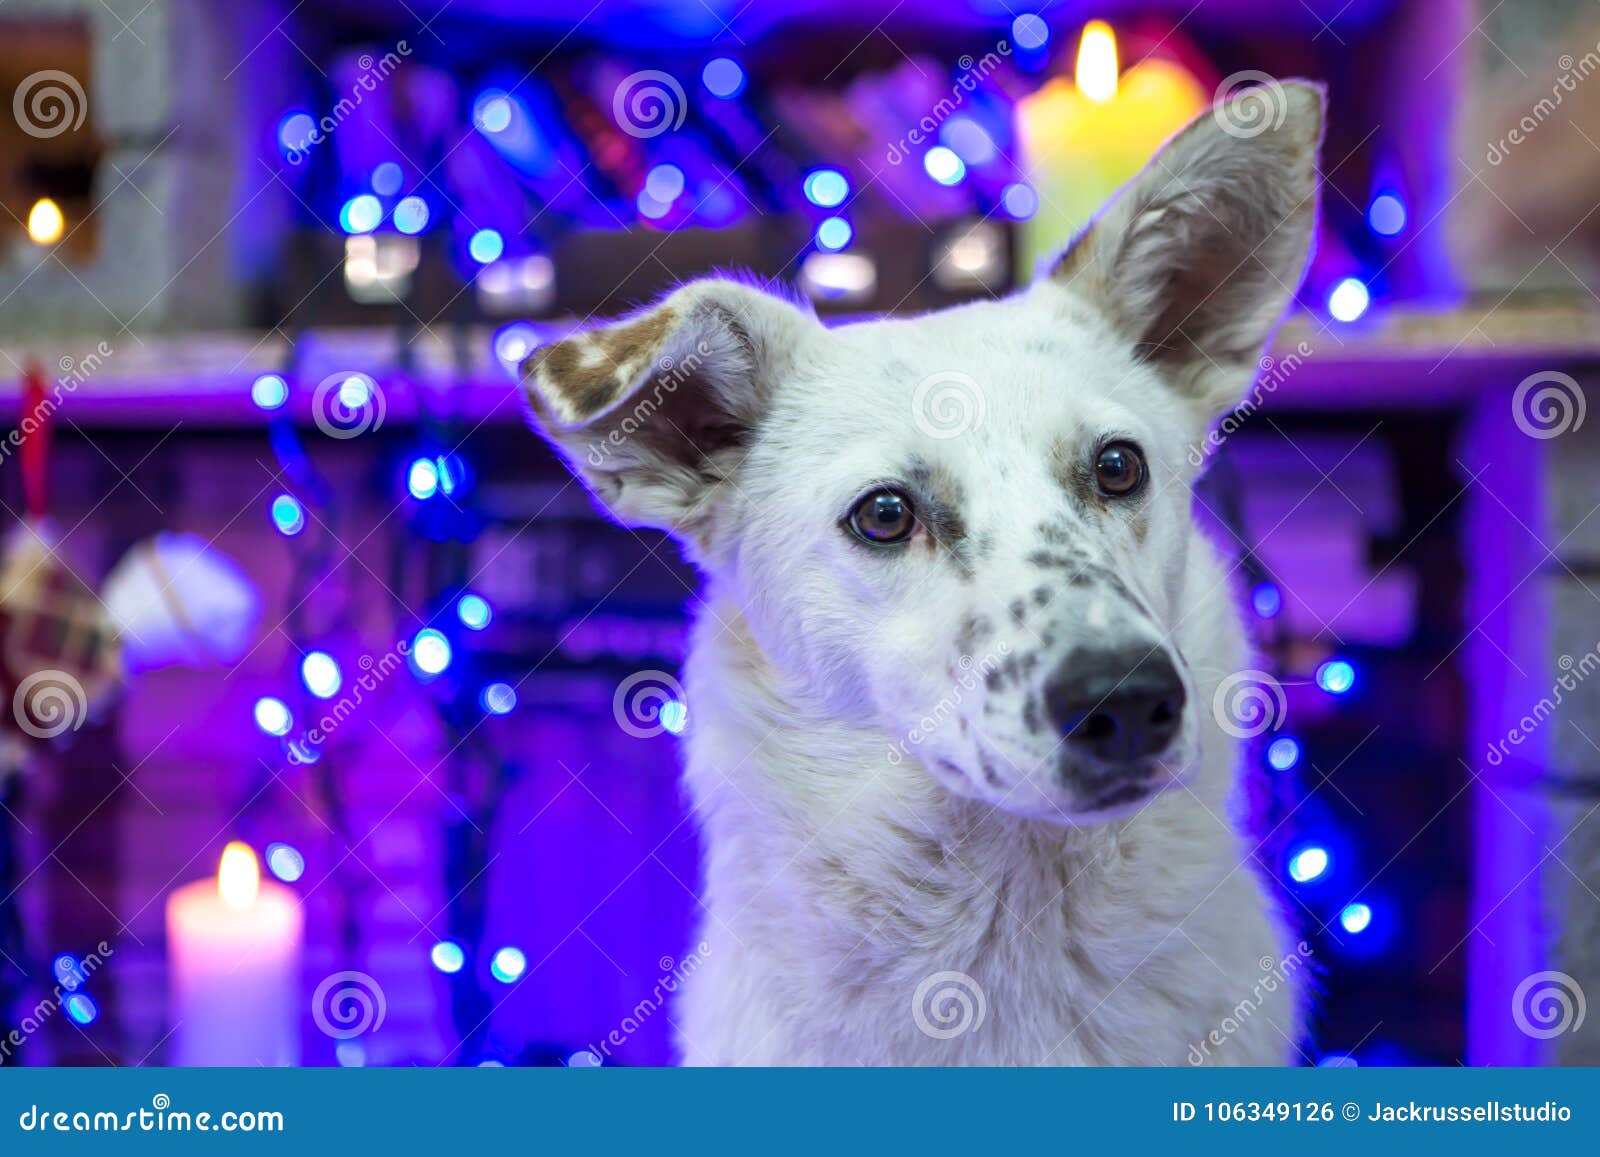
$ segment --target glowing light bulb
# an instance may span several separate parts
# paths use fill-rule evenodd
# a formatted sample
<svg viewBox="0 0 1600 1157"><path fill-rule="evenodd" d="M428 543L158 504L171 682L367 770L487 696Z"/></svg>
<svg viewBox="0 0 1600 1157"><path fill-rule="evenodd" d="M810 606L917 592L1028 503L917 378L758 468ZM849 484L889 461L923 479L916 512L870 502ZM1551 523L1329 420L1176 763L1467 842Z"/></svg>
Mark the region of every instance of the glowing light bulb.
<svg viewBox="0 0 1600 1157"><path fill-rule="evenodd" d="M1272 582L1263 582L1256 585L1252 592L1252 606L1259 617L1267 619L1275 618L1282 608L1282 595L1280 589Z"/></svg>
<svg viewBox="0 0 1600 1157"><path fill-rule="evenodd" d="M1088 99L1097 103L1107 102L1116 96L1118 88L1118 52L1114 32L1106 22L1096 20L1088 22L1082 33L1076 62L1075 81L1078 88Z"/></svg>
<svg viewBox="0 0 1600 1157"><path fill-rule="evenodd" d="M424 628L417 633L413 640L410 658L419 672L430 676L442 673L451 664L452 652L448 639L440 632L431 628Z"/></svg>
<svg viewBox="0 0 1600 1157"><path fill-rule="evenodd" d="M305 868L304 856L293 846L278 841L267 846L266 853L267 868L279 879L292 884L303 876Z"/></svg>
<svg viewBox="0 0 1600 1157"><path fill-rule="evenodd" d="M337 693L342 683L342 674L336 661L324 651L314 651L304 656L301 666L302 679L310 692L318 698L327 699Z"/></svg>
<svg viewBox="0 0 1600 1157"><path fill-rule="evenodd" d="M1326 849L1314 845L1300 850L1291 857L1288 867L1290 877L1297 883L1306 883L1311 882L1325 875L1330 867L1331 859Z"/></svg>
<svg viewBox="0 0 1600 1157"><path fill-rule="evenodd" d="M959 183L966 176L966 166L959 156L950 148L940 145L931 149L924 155L923 166L928 175L942 185L951 186Z"/></svg>
<svg viewBox="0 0 1600 1157"><path fill-rule="evenodd" d="M455 974L461 970L465 962L465 954L460 945L452 941L444 940L434 944L430 952L430 959L435 968L446 974Z"/></svg>
<svg viewBox="0 0 1600 1157"><path fill-rule="evenodd" d="M841 250L849 244L853 236L853 230L848 221L841 217L830 217L819 223L816 232L816 242L819 248L830 251Z"/></svg>
<svg viewBox="0 0 1600 1157"><path fill-rule="evenodd" d="M407 487L410 494L418 500L426 500L434 496L439 488L439 475L436 462L429 458L417 458L409 465L407 477Z"/></svg>
<svg viewBox="0 0 1600 1157"><path fill-rule="evenodd" d="M396 229L403 234L414 235L421 233L426 227L430 218L430 211L426 201L421 196L409 195L399 201L393 213L393 219Z"/></svg>
<svg viewBox="0 0 1600 1157"><path fill-rule="evenodd" d="M1266 758L1270 767L1277 771L1286 771L1294 768L1300 759L1301 749L1298 741L1291 737L1283 736L1273 740L1267 749Z"/></svg>
<svg viewBox="0 0 1600 1157"><path fill-rule="evenodd" d="M347 201L340 211L339 219L341 227L348 234L357 235L371 232L382 222L383 214L382 203L372 194L362 194Z"/></svg>
<svg viewBox="0 0 1600 1157"><path fill-rule="evenodd" d="M702 82L710 93L721 99L730 99L736 96L743 90L746 81L745 72L737 62L728 57L717 57L707 62L702 71Z"/></svg>
<svg viewBox="0 0 1600 1157"><path fill-rule="evenodd" d="M1344 907L1340 914L1340 922L1345 931L1352 934L1359 934L1367 929L1371 924L1373 913L1369 905L1359 902L1354 902Z"/></svg>
<svg viewBox="0 0 1600 1157"><path fill-rule="evenodd" d="M281 408L287 401L289 391L285 379L275 374L265 374L256 378L251 387L251 396L253 403L263 410L270 411Z"/></svg>
<svg viewBox="0 0 1600 1157"><path fill-rule="evenodd" d="M293 536L298 534L305 528L305 519L303 506L292 496L287 494L279 494L273 501L271 508L271 517L277 529L286 536Z"/></svg>
<svg viewBox="0 0 1600 1157"><path fill-rule="evenodd" d="M1358 320L1366 311L1370 303L1370 293L1366 285L1357 278L1350 277L1342 280L1335 285L1328 298L1328 309L1331 316L1339 321L1348 323Z"/></svg>
<svg viewBox="0 0 1600 1157"><path fill-rule="evenodd" d="M1038 197L1036 191L1029 185L1021 183L1007 185L1002 194L1002 204L1008 215L1017 220L1025 220L1031 218L1038 210Z"/></svg>
<svg viewBox="0 0 1600 1157"><path fill-rule="evenodd" d="M472 630L483 630L488 626L492 618L492 611L488 602L480 596L470 592L462 595L457 604L457 615L463 625Z"/></svg>
<svg viewBox="0 0 1600 1157"><path fill-rule="evenodd" d="M843 174L833 169L817 169L808 174L804 180L802 187L803 193L811 203L823 208L833 208L843 203L849 195L849 182Z"/></svg>
<svg viewBox="0 0 1600 1157"><path fill-rule="evenodd" d="M496 952L492 958L490 970L495 979L503 983L510 984L522 976L526 968L526 957L520 949L513 947L503 947Z"/></svg>
<svg viewBox="0 0 1600 1157"><path fill-rule="evenodd" d="M505 682L495 682L484 687L480 695L480 704L485 711L494 715L507 715L516 707L517 697L515 689Z"/></svg>
<svg viewBox="0 0 1600 1157"><path fill-rule="evenodd" d="M473 260L481 264L488 264L500 258L504 251L504 239L498 231L491 229L483 229L474 233L469 241L469 253Z"/></svg>
<svg viewBox="0 0 1600 1157"><path fill-rule="evenodd" d="M1350 691L1355 684L1355 670L1349 662L1341 659L1327 661L1318 667L1315 676L1318 686L1329 694L1342 695Z"/></svg>
<svg viewBox="0 0 1600 1157"><path fill-rule="evenodd" d="M688 714L686 705L680 701L672 700L662 705L659 712L659 720L664 729L673 735L681 735L687 723Z"/></svg>
<svg viewBox="0 0 1600 1157"><path fill-rule="evenodd" d="M286 704L274 697L263 697L257 700L254 709L254 718L258 727L266 734L279 737L286 736L292 726L292 715Z"/></svg>
<svg viewBox="0 0 1600 1157"><path fill-rule="evenodd" d="M254 905L260 887L260 869L255 853L246 843L232 840L224 849L218 869L218 890L223 902L227 907L239 910L248 909Z"/></svg>

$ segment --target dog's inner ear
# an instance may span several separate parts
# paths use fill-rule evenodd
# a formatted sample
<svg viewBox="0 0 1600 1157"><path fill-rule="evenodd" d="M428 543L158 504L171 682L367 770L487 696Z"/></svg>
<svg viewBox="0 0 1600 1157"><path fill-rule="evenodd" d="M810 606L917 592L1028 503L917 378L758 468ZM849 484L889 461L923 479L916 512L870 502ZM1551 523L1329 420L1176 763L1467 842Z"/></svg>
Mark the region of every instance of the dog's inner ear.
<svg viewBox="0 0 1600 1157"><path fill-rule="evenodd" d="M1293 82L1244 91L1199 117L1176 136L1109 203L1050 269L1051 280L1092 301L1132 344L1138 356L1162 368L1169 383L1215 415L1232 407L1254 376L1256 360L1301 281L1315 222L1316 156L1322 132L1323 96L1316 86Z"/></svg>
<svg viewBox="0 0 1600 1157"><path fill-rule="evenodd" d="M816 323L785 302L735 282L705 281L681 289L656 306L632 318L575 335L536 350L521 367L524 385L538 426L607 507L624 523L657 527L696 537L717 493L744 457L748 441L770 402L772 385L804 325Z"/></svg>

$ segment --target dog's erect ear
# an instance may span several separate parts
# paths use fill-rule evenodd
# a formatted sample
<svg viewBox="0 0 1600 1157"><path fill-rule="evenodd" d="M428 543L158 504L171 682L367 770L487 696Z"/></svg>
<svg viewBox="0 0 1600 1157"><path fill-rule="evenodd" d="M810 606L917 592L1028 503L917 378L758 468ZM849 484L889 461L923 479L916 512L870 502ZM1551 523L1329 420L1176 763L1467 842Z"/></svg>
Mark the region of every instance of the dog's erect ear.
<svg viewBox="0 0 1600 1157"><path fill-rule="evenodd" d="M819 323L789 303L754 288L726 280L704 280L679 289L657 305L631 317L568 337L534 351L522 366L522 380L538 425L617 518L627 524L659 527L696 540L714 504L711 498L744 456L744 447L769 402L774 381L783 371L806 328Z"/></svg>
<svg viewBox="0 0 1600 1157"><path fill-rule="evenodd" d="M1308 257L1315 219L1317 153L1322 133L1324 98L1322 87L1304 82L1272 83L1224 99L1177 134L1102 210L1050 269L1050 280L1093 302L1134 346L1139 357L1162 368L1173 387L1198 401L1213 417L1234 405L1255 374L1257 359L1298 286Z"/></svg>

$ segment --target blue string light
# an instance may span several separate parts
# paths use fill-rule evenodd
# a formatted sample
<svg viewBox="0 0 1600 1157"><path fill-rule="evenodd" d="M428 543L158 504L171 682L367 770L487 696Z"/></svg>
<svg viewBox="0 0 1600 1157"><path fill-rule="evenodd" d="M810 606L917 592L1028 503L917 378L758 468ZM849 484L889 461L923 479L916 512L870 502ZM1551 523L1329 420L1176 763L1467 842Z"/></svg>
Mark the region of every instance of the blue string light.
<svg viewBox="0 0 1600 1157"><path fill-rule="evenodd" d="M330 655L322 651L313 651L304 656L301 665L302 680L309 691L318 698L327 699L336 694L342 684L342 675L338 664Z"/></svg>
<svg viewBox="0 0 1600 1157"><path fill-rule="evenodd" d="M1372 921L1373 913L1369 905L1361 902L1354 902L1345 906L1339 915L1340 922L1345 931L1351 934L1359 934L1367 930Z"/></svg>
<svg viewBox="0 0 1600 1157"><path fill-rule="evenodd" d="M746 82L746 76L742 67L730 57L717 57L707 62L702 71L702 82L711 94L720 99L731 99L738 96L744 89Z"/></svg>
<svg viewBox="0 0 1600 1157"><path fill-rule="evenodd" d="M848 179L838 170L824 168L815 170L808 174L803 181L802 190L808 201L821 208L833 208L842 204L848 197L850 190Z"/></svg>
<svg viewBox="0 0 1600 1157"><path fill-rule="evenodd" d="M274 876L287 883L294 883L303 876L305 869L305 861L303 855L294 847L285 843L275 842L268 845L265 854L267 866Z"/></svg>
<svg viewBox="0 0 1600 1157"><path fill-rule="evenodd" d="M853 236L853 230L848 221L841 217L836 216L827 218L818 225L816 231L816 241L819 248L830 251L838 251L848 246Z"/></svg>
<svg viewBox="0 0 1600 1157"><path fill-rule="evenodd" d="M513 983L522 976L526 968L526 959L524 954L519 948L507 946L500 949L493 956L490 968L491 973L496 980L506 984Z"/></svg>
<svg viewBox="0 0 1600 1157"><path fill-rule="evenodd" d="M1324 691L1333 695L1342 695L1347 693L1353 688L1356 681L1355 669L1349 662L1342 659L1333 659L1325 662L1318 667L1315 674L1316 683Z"/></svg>
<svg viewBox="0 0 1600 1157"><path fill-rule="evenodd" d="M1301 754L1300 744L1295 738L1280 735L1269 744L1266 756L1268 764L1272 769L1280 772L1290 770L1298 764Z"/></svg>
<svg viewBox="0 0 1600 1157"><path fill-rule="evenodd" d="M433 497L439 491L439 474L436 460L429 458L421 457L412 461L407 472L407 488L412 497L420 501L424 501Z"/></svg>
<svg viewBox="0 0 1600 1157"><path fill-rule="evenodd" d="M495 715L507 715L516 707L517 697L515 689L505 682L495 682L485 686L479 696L480 705L487 713Z"/></svg>
<svg viewBox="0 0 1600 1157"><path fill-rule="evenodd" d="M1328 872L1331 866L1331 857L1326 849L1318 845L1310 845L1294 853L1288 863L1289 876L1297 883L1309 883L1318 880Z"/></svg>
<svg viewBox="0 0 1600 1157"><path fill-rule="evenodd" d="M448 639L440 632L432 628L424 628L415 635L411 646L410 661L419 673L426 676L436 676L448 668L452 660L452 650Z"/></svg>
<svg viewBox="0 0 1600 1157"><path fill-rule="evenodd" d="M291 537L299 534L305 528L305 517L304 510L300 502L289 494L279 494L271 503L271 516L276 529L285 536Z"/></svg>
<svg viewBox="0 0 1600 1157"><path fill-rule="evenodd" d="M474 593L469 592L462 595L457 603L457 615L462 624L471 630L480 631L488 626L492 618L492 610L486 599Z"/></svg>
<svg viewBox="0 0 1600 1157"><path fill-rule="evenodd" d="M292 728L293 720L289 708L279 699L268 696L258 699L254 707L254 719L260 730L269 735L277 737L285 737Z"/></svg>
<svg viewBox="0 0 1600 1157"><path fill-rule="evenodd" d="M275 411L287 403L289 391L286 381L278 374L264 374L255 379L251 388L251 397L254 404L264 411Z"/></svg>
<svg viewBox="0 0 1600 1157"><path fill-rule="evenodd" d="M430 952L430 958L433 965L438 971L447 974L455 974L461 970L465 962L465 953L459 944L449 940L443 940L434 944Z"/></svg>

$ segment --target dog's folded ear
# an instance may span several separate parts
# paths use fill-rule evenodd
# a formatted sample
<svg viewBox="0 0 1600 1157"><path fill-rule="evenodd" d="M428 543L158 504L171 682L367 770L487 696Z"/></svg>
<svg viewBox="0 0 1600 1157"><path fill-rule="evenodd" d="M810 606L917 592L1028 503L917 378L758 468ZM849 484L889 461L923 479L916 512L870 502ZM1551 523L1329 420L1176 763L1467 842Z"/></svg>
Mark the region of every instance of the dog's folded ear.
<svg viewBox="0 0 1600 1157"><path fill-rule="evenodd" d="M675 531L692 542L700 536L718 488L729 480L770 400L772 389L806 327L819 323L786 301L736 281L713 279L690 284L635 316L576 334L535 350L522 365L521 376L537 425L620 522Z"/></svg>
<svg viewBox="0 0 1600 1157"><path fill-rule="evenodd" d="M1128 340L1141 358L1160 367L1173 387L1201 404L1213 418L1234 405L1255 374L1257 358L1299 285L1310 249L1316 214L1317 158L1323 127L1324 93L1320 86L1293 80L1244 89L1184 127L1109 203L1050 269L1050 281L1093 302Z"/></svg>

